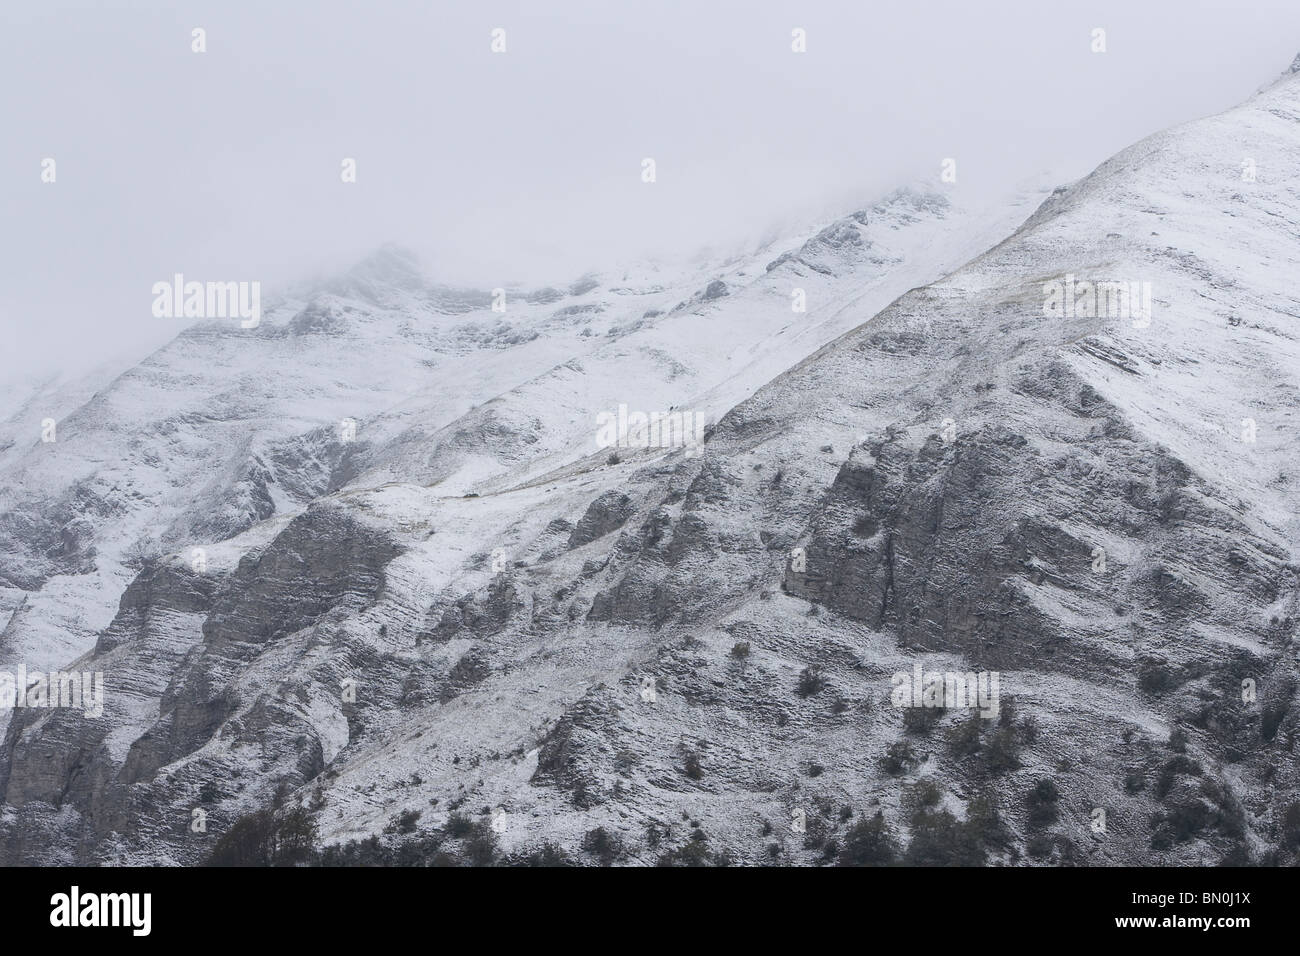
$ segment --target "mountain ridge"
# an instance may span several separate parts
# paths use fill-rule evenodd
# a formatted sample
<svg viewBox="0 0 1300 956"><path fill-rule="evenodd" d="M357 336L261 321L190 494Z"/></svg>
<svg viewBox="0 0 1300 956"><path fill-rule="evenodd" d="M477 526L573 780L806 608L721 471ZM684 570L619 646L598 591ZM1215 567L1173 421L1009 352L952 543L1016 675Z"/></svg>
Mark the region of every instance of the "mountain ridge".
<svg viewBox="0 0 1300 956"><path fill-rule="evenodd" d="M771 289L697 286L682 303L582 357L554 364L431 432L401 415L371 423L389 453L361 462L341 485L213 544L203 572L173 554L143 567L86 662L104 668L111 693L103 720L55 710L14 716L0 754L0 859L199 863L239 819L278 800L308 810L337 854L471 856L453 818L487 809L495 852L522 855L548 845L590 863L592 832L613 836L622 862L886 862L886 843L911 862L1095 864L1293 861L1296 615L1299 605L1293 440L1300 401L1299 299L1284 283L1300 259L1300 195L1285 174L1300 158L1300 79L1288 79L1223 114L1152 135L1045 202L1007 237L923 284L846 296L817 347L763 379L777 359L742 360L712 341L716 420L699 455L659 449L603 457L580 441L615 390L582 396L582 375L689 374L635 358L665 323L749 317ZM1004 706L991 723L950 711L917 717L890 705L891 675L925 669L1000 672ZM1105 314L1045 315L1045 285L1064 278L1151 283L1155 301L1148 325ZM876 248L854 225L833 224L763 269L830 283L840 252ZM425 465L427 440L456 460ZM1260 170L1255 182L1240 176L1243 149ZM195 807L211 821L202 834L187 828ZM774 308L762 344L784 331ZM729 393L717 369L747 385ZM669 386L640 404L664 407ZM848 272L880 264L852 255Z"/></svg>

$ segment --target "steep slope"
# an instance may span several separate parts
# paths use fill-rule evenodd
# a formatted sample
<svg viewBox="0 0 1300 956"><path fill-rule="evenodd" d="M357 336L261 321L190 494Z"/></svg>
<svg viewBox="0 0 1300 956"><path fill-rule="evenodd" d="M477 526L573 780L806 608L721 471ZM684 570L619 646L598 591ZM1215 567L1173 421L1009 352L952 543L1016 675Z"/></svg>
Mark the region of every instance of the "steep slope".
<svg viewBox="0 0 1300 956"><path fill-rule="evenodd" d="M365 486L389 480L444 482L448 490L464 491L490 477L524 471L536 459L552 466L590 451L591 423L611 384L634 377L646 390L623 400L667 397L678 380L701 392L719 386L760 353L772 365L765 375L736 378L728 389L734 403L800 355L765 343L777 325L802 338L803 355L843 331L815 302L806 316L791 316L788 288L778 303L762 264L806 242L799 236L724 262L701 261L682 272L643 267L615 277L588 276L562 289L475 291L430 284L407 252L387 247L338 279L306 284L269 304L257 329L214 321L191 329L136 367L93 389L62 386L7 400L14 409L0 434L0 666L55 667L85 652L112 619L119 597L144 562L171 551L204 549L273 516L292 516L320 495L350 484ZM802 250L822 273L842 276L844 289L880 305L909 286L931 280L1014 227L1016 202L995 216L958 209L941 196L902 191L836 228L854 233L841 250L813 235ZM678 340L706 312L715 349L683 368ZM736 292L720 305L691 298L721 275ZM55 441L41 439L45 419L56 421Z"/></svg>
<svg viewBox="0 0 1300 956"><path fill-rule="evenodd" d="M1296 805L1297 411L1300 407L1300 294L1288 285L1300 257L1300 76L1291 75L1235 110L1147 138L1051 198L1012 236L942 280L906 292L880 310L846 290L831 322L854 326L752 394L726 384L769 369L770 347L719 362L712 384L686 370L682 392L650 383L638 401L732 402L698 456L647 448L612 461L584 444L579 418L626 391L585 391L577 368L531 376L497 405L502 429L541 435L540 448L474 473L486 493L467 497L469 460L423 462L405 412L376 426L388 435L351 484L215 547L203 572L176 555L144 569L79 669L104 671L109 696L101 719L66 710L22 711L9 727L0 764L0 859L196 863L242 815L284 799L308 808L330 844L392 832L346 858L473 854L452 814L484 815L503 853L523 853L550 842L584 862L879 862L905 846L909 862L1296 862L1287 810ZM1001 700L994 717L894 707L894 673L998 671ZM1150 316L1051 310L1054 282L1150 282ZM692 305L699 320L726 313L706 284ZM815 247L773 265L818 274ZM835 252L856 244L837 228L818 240ZM616 371L632 346L588 359ZM1243 153L1255 162L1256 181L1241 179ZM468 441L495 430L472 418Z"/></svg>

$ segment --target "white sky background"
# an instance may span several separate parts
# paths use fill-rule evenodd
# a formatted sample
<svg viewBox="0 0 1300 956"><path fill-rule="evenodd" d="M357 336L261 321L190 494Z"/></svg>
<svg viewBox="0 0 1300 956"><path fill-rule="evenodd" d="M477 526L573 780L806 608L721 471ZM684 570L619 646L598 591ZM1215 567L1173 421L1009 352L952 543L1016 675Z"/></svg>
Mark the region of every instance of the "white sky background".
<svg viewBox="0 0 1300 956"><path fill-rule="evenodd" d="M433 279L489 287L517 282L559 284L629 257L683 254L758 238L780 225L849 212L904 182L938 178L941 158L956 158L961 192L991 198L1050 169L1066 182L1148 133L1233 106L1282 73L1300 49L1300 4L1293 0L909 0L899 3L870 0L534 0L515 2L225 0L218 3L0 1L0 376L80 369L105 358L137 357L175 335L181 320L153 318L151 286L179 271L196 280L262 280L263 287L346 266L389 239L416 250ZM341 158L357 158L358 183L340 182ZM1108 53L1090 53L1092 28L1106 28ZM493 27L507 30L507 54L489 52ZM640 182L642 157L657 160L658 182ZM808 53L790 52L793 27L807 30ZM43 157L57 160L57 183L39 181ZM207 29L207 53L191 53L191 30Z"/></svg>

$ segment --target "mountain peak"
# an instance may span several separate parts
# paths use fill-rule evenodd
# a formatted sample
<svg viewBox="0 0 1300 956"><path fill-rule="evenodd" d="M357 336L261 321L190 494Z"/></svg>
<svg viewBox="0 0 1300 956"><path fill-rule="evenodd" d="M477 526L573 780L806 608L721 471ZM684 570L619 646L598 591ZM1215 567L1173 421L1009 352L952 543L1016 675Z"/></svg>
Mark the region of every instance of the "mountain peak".
<svg viewBox="0 0 1300 956"><path fill-rule="evenodd" d="M349 275L354 278L385 282L404 287L413 284L423 284L423 278L418 258L415 253L393 242L387 242L363 259L349 270Z"/></svg>
<svg viewBox="0 0 1300 956"><path fill-rule="evenodd" d="M426 287L426 282L417 257L412 251L389 241L351 267L344 275L325 286L323 291L346 297L354 295L375 303L384 301L394 290L402 292L418 292Z"/></svg>

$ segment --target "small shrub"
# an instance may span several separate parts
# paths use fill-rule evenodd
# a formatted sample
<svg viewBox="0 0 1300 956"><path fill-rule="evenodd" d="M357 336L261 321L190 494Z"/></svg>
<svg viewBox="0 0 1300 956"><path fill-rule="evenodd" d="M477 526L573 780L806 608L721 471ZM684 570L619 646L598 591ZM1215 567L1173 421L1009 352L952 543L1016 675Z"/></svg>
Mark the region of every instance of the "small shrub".
<svg viewBox="0 0 1300 956"><path fill-rule="evenodd" d="M684 845L661 855L656 862L657 867L692 867L727 866L731 864L731 859L726 853L711 853L707 845L707 837L698 829Z"/></svg>
<svg viewBox="0 0 1300 956"><path fill-rule="evenodd" d="M960 822L947 810L923 810L914 817L912 824L912 838L902 861L909 866L983 866L987 860L987 854L982 844L970 829Z"/></svg>
<svg viewBox="0 0 1300 956"><path fill-rule="evenodd" d="M458 839L468 836L473 831L474 825L472 820L464 814L452 812L442 830L446 836Z"/></svg>
<svg viewBox="0 0 1300 956"><path fill-rule="evenodd" d="M1203 773L1200 764L1185 755L1180 754L1166 761L1159 769L1154 790L1157 797L1161 799L1168 795L1178 775L1199 776Z"/></svg>
<svg viewBox="0 0 1300 956"><path fill-rule="evenodd" d="M908 791L903 795L903 805L908 814L909 821L914 821L921 816L937 807L942 799L942 791L932 780L924 779L919 781Z"/></svg>
<svg viewBox="0 0 1300 956"><path fill-rule="evenodd" d="M927 736L941 719L944 713L943 708L917 707L906 707L903 714L903 724L906 732L923 736Z"/></svg>
<svg viewBox="0 0 1300 956"><path fill-rule="evenodd" d="M1171 689L1175 683L1175 675L1165 662L1151 658L1146 658L1139 663L1138 678L1138 685L1143 692L1154 695L1159 695Z"/></svg>
<svg viewBox="0 0 1300 956"><path fill-rule="evenodd" d="M889 746L882 760L882 766L886 773L895 776L901 775L915 765L916 757L912 748L906 741L898 741Z"/></svg>
<svg viewBox="0 0 1300 956"><path fill-rule="evenodd" d="M465 850L467 861L473 866L489 866L494 862L499 853L499 847L496 835L487 822L472 824L473 833L465 843Z"/></svg>
<svg viewBox="0 0 1300 956"><path fill-rule="evenodd" d="M1027 745L1032 745L1037 741L1038 735L1038 726L1036 721L1032 718L1025 718L1021 723L1019 728L1020 736L1020 740Z"/></svg>
<svg viewBox="0 0 1300 956"><path fill-rule="evenodd" d="M973 713L968 719L955 725L948 734L948 742L949 750L955 758L959 759L976 754L980 749L981 718L978 713Z"/></svg>
<svg viewBox="0 0 1300 956"><path fill-rule="evenodd" d="M1050 856L1055 844L1052 834L1035 834L1028 839L1026 847L1029 856L1035 859L1043 859Z"/></svg>
<svg viewBox="0 0 1300 956"><path fill-rule="evenodd" d="M845 835L843 845L840 849L837 862L838 866L884 866L892 864L897 859L897 849L881 812L877 811L873 817L860 819Z"/></svg>
<svg viewBox="0 0 1300 956"><path fill-rule="evenodd" d="M820 668L812 665L806 667L801 671L797 688L797 693L804 698L815 695L825 688L826 682L824 675Z"/></svg>
<svg viewBox="0 0 1300 956"><path fill-rule="evenodd" d="M1060 796L1057 786L1051 778L1040 778L1028 794L1026 800L1029 811L1028 819L1031 825L1042 827L1055 822L1059 817L1058 803Z"/></svg>
<svg viewBox="0 0 1300 956"><path fill-rule="evenodd" d="M1168 849L1175 844L1188 842L1203 830L1212 822L1213 812L1200 799L1172 804L1163 811L1153 816L1152 823L1155 828L1151 841L1151 848L1161 850Z"/></svg>
<svg viewBox="0 0 1300 956"><path fill-rule="evenodd" d="M603 866L609 866L622 857L625 851L623 842L619 834L609 832L605 827L601 826L588 831L584 836L582 842L583 850L595 856Z"/></svg>
<svg viewBox="0 0 1300 956"><path fill-rule="evenodd" d="M702 778L703 772L698 754L693 751L688 751L685 757L684 766L684 772L691 780L698 780Z"/></svg>
<svg viewBox="0 0 1300 956"><path fill-rule="evenodd" d="M525 854L518 854L508 858L504 863L509 866L528 867L565 867L573 865L571 860L562 848L556 844L548 842L537 848L532 850Z"/></svg>
<svg viewBox="0 0 1300 956"><path fill-rule="evenodd" d="M985 770L991 774L1001 774L1020 767L1020 747L1016 731L1013 727L999 725L990 736L988 743L984 750L983 761Z"/></svg>
<svg viewBox="0 0 1300 956"><path fill-rule="evenodd" d="M384 832L390 834L410 834L416 831L418 821L421 815L421 811L412 809L404 811L386 826Z"/></svg>
<svg viewBox="0 0 1300 956"><path fill-rule="evenodd" d="M996 807L986 794L980 794L971 800L967 808L965 825L973 837L983 845L998 848L1010 846L1012 836Z"/></svg>

